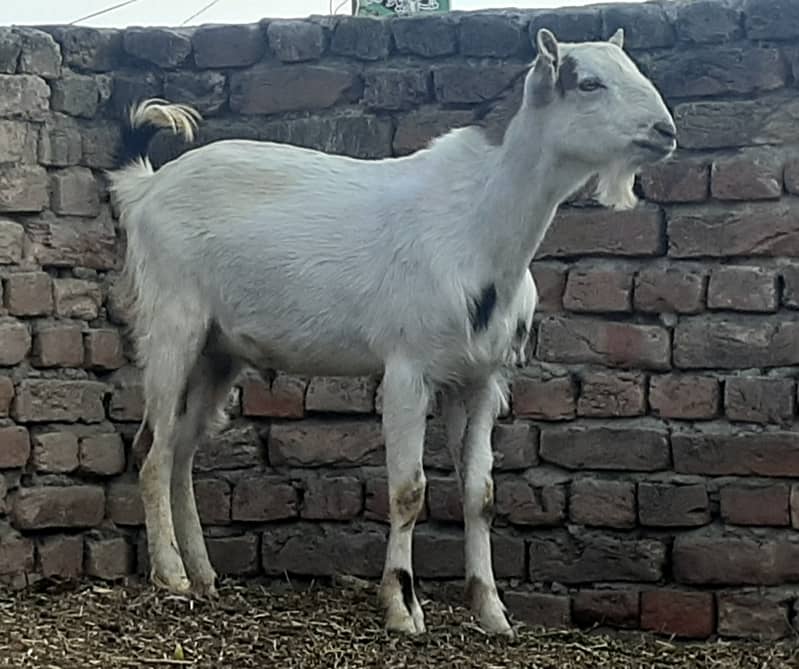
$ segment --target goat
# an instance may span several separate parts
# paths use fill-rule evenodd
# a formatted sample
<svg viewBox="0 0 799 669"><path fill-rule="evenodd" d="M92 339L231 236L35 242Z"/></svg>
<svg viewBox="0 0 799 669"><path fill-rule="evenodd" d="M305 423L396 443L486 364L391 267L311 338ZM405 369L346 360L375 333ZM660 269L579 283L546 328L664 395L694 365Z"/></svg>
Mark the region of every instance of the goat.
<svg viewBox="0 0 799 669"><path fill-rule="evenodd" d="M131 299L130 320L143 377L146 411L140 432L151 431L152 445L140 471L153 582L175 592L214 595L216 575L208 559L192 490L192 462L197 441L243 366L308 375L383 375L383 426L389 487L390 529L380 592L387 630L424 633L424 616L413 587L411 558L413 529L424 500L426 481L422 461L428 398L441 390L449 442L464 497L466 596L482 627L490 633L513 635L493 577L490 534L493 504L491 431L507 395L505 364L531 324L537 293L528 267L560 203L595 176L598 202L617 209L634 207L633 179L642 166L664 160L676 149L676 128L662 97L624 51L621 28L607 41L561 43L543 28L536 35L537 55L524 78L522 101L498 144L476 125L451 130L410 156L368 161L275 142L220 140L192 150L154 170L146 156L146 140L156 127L167 127L191 140L198 119L191 109L158 101L135 106L129 120L129 146L142 152L108 176L128 240L123 274Z"/></svg>

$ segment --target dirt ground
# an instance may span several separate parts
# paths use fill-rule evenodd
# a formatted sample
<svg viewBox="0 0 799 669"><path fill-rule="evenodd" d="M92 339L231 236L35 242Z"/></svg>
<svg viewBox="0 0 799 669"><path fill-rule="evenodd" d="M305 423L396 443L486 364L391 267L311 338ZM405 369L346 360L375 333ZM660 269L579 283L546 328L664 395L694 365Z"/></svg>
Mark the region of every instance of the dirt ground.
<svg viewBox="0 0 799 669"><path fill-rule="evenodd" d="M648 635L530 629L520 625L516 642L487 638L476 626L466 610L433 601L425 601L429 633L416 640L384 633L373 587L350 583L327 586L306 586L224 582L217 602L199 602L166 595L142 584L110 587L95 585L44 584L24 593L0 594L0 667L70 668L189 667L283 669L348 668L412 669L433 667L494 669L505 668L555 669L594 668L609 669L679 667L689 669L778 669L799 667L799 641L759 644L718 642L690 645Z"/></svg>

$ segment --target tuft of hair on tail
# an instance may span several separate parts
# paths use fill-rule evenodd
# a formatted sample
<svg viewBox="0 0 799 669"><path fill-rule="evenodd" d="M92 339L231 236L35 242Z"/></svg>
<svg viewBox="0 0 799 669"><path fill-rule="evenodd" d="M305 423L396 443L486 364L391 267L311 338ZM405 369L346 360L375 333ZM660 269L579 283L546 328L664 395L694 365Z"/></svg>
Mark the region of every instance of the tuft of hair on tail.
<svg viewBox="0 0 799 669"><path fill-rule="evenodd" d="M119 165L124 166L135 160L145 161L148 156L149 145L156 133L162 129L169 129L173 134L181 136L188 144L195 138L199 122L202 118L198 111L186 104L175 103L159 98L148 98L130 106L126 121L123 126L122 147Z"/></svg>

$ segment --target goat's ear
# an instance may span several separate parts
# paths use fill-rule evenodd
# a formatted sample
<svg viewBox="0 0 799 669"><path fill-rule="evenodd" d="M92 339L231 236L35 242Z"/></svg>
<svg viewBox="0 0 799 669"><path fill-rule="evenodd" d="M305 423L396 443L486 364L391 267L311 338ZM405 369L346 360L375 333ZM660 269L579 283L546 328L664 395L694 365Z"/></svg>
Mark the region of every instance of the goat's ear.
<svg viewBox="0 0 799 669"><path fill-rule="evenodd" d="M536 39L538 54L530 71L527 76L525 84L525 99L526 103L535 107L540 107L549 103L553 98L558 76L559 62L559 49L556 37L548 30L543 28L538 31Z"/></svg>
<svg viewBox="0 0 799 669"><path fill-rule="evenodd" d="M613 44L614 44L620 48L623 48L624 42L624 32L623 28L618 28L614 34L610 37L608 41Z"/></svg>

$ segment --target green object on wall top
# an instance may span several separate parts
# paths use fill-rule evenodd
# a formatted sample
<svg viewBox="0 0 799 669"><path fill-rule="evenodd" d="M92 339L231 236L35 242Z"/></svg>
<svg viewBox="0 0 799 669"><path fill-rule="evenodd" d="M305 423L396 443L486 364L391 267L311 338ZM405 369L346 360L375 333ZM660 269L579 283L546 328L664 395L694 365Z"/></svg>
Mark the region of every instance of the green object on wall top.
<svg viewBox="0 0 799 669"><path fill-rule="evenodd" d="M353 0L353 14L357 16L380 16L403 15L419 13L442 13L450 10L450 0Z"/></svg>

